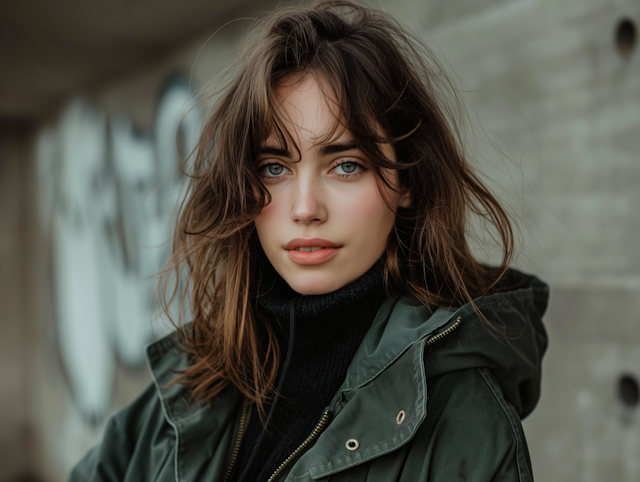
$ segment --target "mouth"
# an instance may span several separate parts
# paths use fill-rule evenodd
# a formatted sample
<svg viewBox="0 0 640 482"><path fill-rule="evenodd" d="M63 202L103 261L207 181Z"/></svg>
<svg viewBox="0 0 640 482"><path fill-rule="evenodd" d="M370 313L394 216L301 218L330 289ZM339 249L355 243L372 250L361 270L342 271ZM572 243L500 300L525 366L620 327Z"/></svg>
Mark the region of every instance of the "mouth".
<svg viewBox="0 0 640 482"><path fill-rule="evenodd" d="M302 238L296 238L285 245L290 259L296 264L305 266L322 264L327 262L337 255L342 246L321 238L306 239Z"/></svg>
<svg viewBox="0 0 640 482"><path fill-rule="evenodd" d="M307 251L308 248L301 248L299 249L294 249L288 250L288 256L296 264L305 266L310 265L319 265L327 262L336 256L341 248L319 248L313 251Z"/></svg>
<svg viewBox="0 0 640 482"><path fill-rule="evenodd" d="M309 252L318 250L322 249L335 248L340 248L341 245L322 238L319 238L296 238L289 241L284 247L288 250L292 250L305 251Z"/></svg>
<svg viewBox="0 0 640 482"><path fill-rule="evenodd" d="M325 239L319 238L306 239L302 238L296 238L288 242L285 247L290 260L299 265L304 266L310 266L322 264L334 258L338 253L342 247L338 244L330 242Z"/></svg>

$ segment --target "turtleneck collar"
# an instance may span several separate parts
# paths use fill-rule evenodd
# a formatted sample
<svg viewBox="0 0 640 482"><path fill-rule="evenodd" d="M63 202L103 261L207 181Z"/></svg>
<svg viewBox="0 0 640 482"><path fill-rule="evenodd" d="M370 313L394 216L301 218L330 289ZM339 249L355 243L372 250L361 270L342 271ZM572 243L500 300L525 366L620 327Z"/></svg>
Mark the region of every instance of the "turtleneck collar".
<svg viewBox="0 0 640 482"><path fill-rule="evenodd" d="M375 289L382 286L382 280L384 264L384 257L382 257L367 271L354 281L331 293L319 295L301 295L294 291L269 263L259 287L258 303L274 315L280 317L289 317L290 303L297 296L296 310L303 318L312 320L324 317L340 310L349 305L357 302Z"/></svg>
<svg viewBox="0 0 640 482"><path fill-rule="evenodd" d="M368 271L352 282L333 292L320 295L301 295L294 291L269 263L259 287L258 304L264 309L271 319L278 322L273 326L279 338L288 339L289 326L292 315L296 318L297 344L307 345L307 338L327 341L333 336L344 336L345 332L354 330L359 331L360 320L370 324L384 298L383 273L385 260L383 255ZM351 319L351 327L343 325ZM295 299L295 309L293 314L291 310Z"/></svg>

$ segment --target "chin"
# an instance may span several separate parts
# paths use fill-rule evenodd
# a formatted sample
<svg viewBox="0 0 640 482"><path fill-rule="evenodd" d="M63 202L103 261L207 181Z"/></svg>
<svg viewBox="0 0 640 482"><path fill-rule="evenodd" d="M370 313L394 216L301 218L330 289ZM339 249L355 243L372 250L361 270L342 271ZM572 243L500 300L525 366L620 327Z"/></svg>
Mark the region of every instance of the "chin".
<svg viewBox="0 0 640 482"><path fill-rule="evenodd" d="M294 275L284 279L293 290L301 295L321 295L333 292L348 284L348 282L344 282L328 273L319 276L316 274L304 276L306 274Z"/></svg>

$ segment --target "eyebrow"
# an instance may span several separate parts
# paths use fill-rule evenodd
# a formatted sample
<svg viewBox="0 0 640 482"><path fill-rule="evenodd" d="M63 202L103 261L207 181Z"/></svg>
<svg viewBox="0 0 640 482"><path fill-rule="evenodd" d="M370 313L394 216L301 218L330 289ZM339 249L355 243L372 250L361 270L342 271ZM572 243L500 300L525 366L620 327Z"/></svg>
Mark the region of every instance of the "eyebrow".
<svg viewBox="0 0 640 482"><path fill-rule="evenodd" d="M258 154L265 155L274 155L284 157L291 157L288 149L284 148L280 148L269 146L263 146L258 150Z"/></svg>
<svg viewBox="0 0 640 482"><path fill-rule="evenodd" d="M332 144L322 145L319 149L319 154L321 157L357 149L355 142L351 140L341 142L337 142ZM262 146L258 151L259 154L266 155L273 155L290 158L291 154L289 150L285 148L281 148L270 146Z"/></svg>
<svg viewBox="0 0 640 482"><path fill-rule="evenodd" d="M355 142L350 140L340 143L336 143L320 146L319 152L320 156L326 156L346 151L353 150L357 149Z"/></svg>

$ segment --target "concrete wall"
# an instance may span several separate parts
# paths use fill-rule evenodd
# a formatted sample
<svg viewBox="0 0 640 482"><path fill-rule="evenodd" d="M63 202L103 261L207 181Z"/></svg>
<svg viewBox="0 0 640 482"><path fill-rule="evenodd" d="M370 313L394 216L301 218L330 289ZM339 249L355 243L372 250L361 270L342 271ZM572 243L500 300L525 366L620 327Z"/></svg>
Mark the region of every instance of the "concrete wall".
<svg viewBox="0 0 640 482"><path fill-rule="evenodd" d="M28 418L27 414L28 392L28 352L25 316L25 263L26 217L24 208L27 202L25 190L26 180L25 152L26 148L25 128L0 126L0 227L0 288L0 364L0 384L3 388L0 392L0 467L1 477L12 477L21 472L27 464L28 452Z"/></svg>
<svg viewBox="0 0 640 482"><path fill-rule="evenodd" d="M640 23L640 4L629 0L427 0L380 0L379 5L400 17L446 59L464 93L474 128L472 142L475 161L493 188L513 209L523 228L523 245L517 265L540 276L550 283L552 296L546 321L551 345L544 363L543 394L537 410L524 422L537 480L549 481L640 481L640 428L636 409L621 403L617 384L623 374L640 375L640 339L637 313L640 306L640 245L635 237L639 234L640 160L640 84L638 51L623 59L614 48L614 30L623 15ZM19 320L26 319L33 332L17 336L38 351L29 367L28 388L24 387L22 367L10 376L16 392L2 397L2 403L17 403L25 389L32 401L18 410L15 418L31 425L36 467L49 480L61 480L73 454L60 452L64 417L69 408L51 339L47 336L46 241L34 241L21 246L23 230L7 236L3 228L0 246L3 268L3 288L19 275L26 258L31 259L26 282L30 299L23 304L17 301L26 288L11 295L1 291L3 311L2 334L20 332ZM201 50L205 37L179 48L158 64L144 66L89 93L108 110L127 109L141 128L150 129L159 87L170 72L181 67L193 70L196 83L206 83L235 52L236 43L250 22L238 21L220 30ZM9 198L8 205L30 205L15 180L29 184L24 168L17 160L0 164L1 199ZM129 401L148 380L145 374L122 371L118 379L120 393L114 410ZM3 226L18 222L20 215L0 204ZM77 448L100 436L97 432L75 442ZM25 465L16 454L14 463Z"/></svg>

